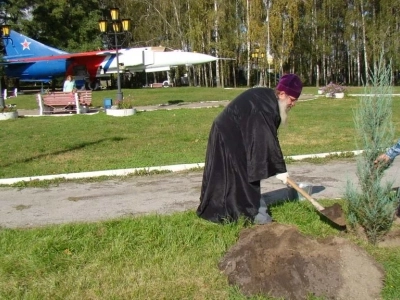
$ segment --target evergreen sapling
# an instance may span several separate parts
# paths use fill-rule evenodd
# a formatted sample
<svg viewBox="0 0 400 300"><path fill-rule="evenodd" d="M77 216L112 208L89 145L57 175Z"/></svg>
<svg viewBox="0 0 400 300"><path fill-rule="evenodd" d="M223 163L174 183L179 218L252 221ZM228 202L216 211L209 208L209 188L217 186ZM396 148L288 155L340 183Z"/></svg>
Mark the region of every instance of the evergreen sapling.
<svg viewBox="0 0 400 300"><path fill-rule="evenodd" d="M359 226L363 228L367 238L370 243L375 244L389 231L393 223L393 219L397 201L397 193L392 191L393 181L382 181L385 170L390 166L388 165L376 165L374 162L378 155L385 151L393 142L394 133L392 119L392 87L391 66L386 66L382 57L380 58L379 64L374 70L371 75L371 85L364 88L364 94L359 101L358 105L354 112L354 121L357 134L357 139L358 149L364 150L357 161L357 173L359 189L350 181L348 180L344 198L348 199L348 221L353 229Z"/></svg>

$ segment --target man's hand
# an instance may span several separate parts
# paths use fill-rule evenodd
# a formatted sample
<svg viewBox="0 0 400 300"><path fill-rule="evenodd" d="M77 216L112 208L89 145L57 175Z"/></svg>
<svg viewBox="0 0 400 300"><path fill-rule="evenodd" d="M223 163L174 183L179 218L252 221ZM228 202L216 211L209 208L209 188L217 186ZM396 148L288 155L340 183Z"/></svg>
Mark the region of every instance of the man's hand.
<svg viewBox="0 0 400 300"><path fill-rule="evenodd" d="M284 173L281 173L276 175L276 178L282 181L283 184L287 185L287 179L289 176L288 172Z"/></svg>
<svg viewBox="0 0 400 300"><path fill-rule="evenodd" d="M378 156L374 162L374 164L378 164L382 163L386 164L390 162L390 158L389 156L385 154L380 154L382 155Z"/></svg>

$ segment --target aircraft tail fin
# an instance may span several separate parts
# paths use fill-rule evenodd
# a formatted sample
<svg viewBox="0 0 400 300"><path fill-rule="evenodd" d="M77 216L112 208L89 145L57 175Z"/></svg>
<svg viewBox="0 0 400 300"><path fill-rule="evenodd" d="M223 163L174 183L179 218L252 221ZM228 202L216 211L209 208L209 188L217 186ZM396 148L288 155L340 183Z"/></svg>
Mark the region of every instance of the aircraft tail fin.
<svg viewBox="0 0 400 300"><path fill-rule="evenodd" d="M5 46L6 55L3 57L6 59L31 58L30 57L46 56L55 55L67 54L69 53L46 45L39 42L24 35L15 31L11 30L10 33L10 39L2 39Z"/></svg>

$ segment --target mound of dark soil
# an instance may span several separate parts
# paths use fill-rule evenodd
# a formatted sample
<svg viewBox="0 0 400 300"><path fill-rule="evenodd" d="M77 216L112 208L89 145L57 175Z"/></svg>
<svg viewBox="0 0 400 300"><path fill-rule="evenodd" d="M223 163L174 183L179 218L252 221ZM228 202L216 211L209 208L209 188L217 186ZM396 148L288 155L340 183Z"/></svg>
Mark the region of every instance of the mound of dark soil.
<svg viewBox="0 0 400 300"><path fill-rule="evenodd" d="M238 286L243 293L249 296L262 294L287 299L307 299L308 295L322 296L328 299L361 299L365 300L372 299L378 299L383 286L384 272L382 267L360 247L345 239L336 237L322 240L315 240L300 233L295 227L276 223L248 228L242 232L236 245L231 248L219 264L220 269L227 275L229 283Z"/></svg>

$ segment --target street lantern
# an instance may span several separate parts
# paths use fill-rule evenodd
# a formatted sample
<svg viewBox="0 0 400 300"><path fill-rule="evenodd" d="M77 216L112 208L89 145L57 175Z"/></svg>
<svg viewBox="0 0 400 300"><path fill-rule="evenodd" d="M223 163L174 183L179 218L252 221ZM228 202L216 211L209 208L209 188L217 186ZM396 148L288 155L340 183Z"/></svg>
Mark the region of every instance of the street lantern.
<svg viewBox="0 0 400 300"><path fill-rule="evenodd" d="M259 71L261 77L260 80L262 86L265 86L265 53L263 52L261 52L259 56L261 61L261 72L259 67Z"/></svg>
<svg viewBox="0 0 400 300"><path fill-rule="evenodd" d="M265 54L264 52L260 52L259 47L258 49L257 47L251 55L252 58L255 64L256 74L256 85L259 85L259 60L264 61Z"/></svg>
<svg viewBox="0 0 400 300"><path fill-rule="evenodd" d="M267 61L269 65L273 63L273 59L272 55L268 53L267 56Z"/></svg>
<svg viewBox="0 0 400 300"><path fill-rule="evenodd" d="M100 19L98 23L99 25L99 29L101 33L106 33L107 31L107 20L103 19L101 19L101 21Z"/></svg>
<svg viewBox="0 0 400 300"><path fill-rule="evenodd" d="M123 101L123 94L121 88L120 70L119 57L119 49L123 44L131 35L130 31L130 27L131 19L120 19L120 14L118 8L110 8L110 18L106 19L104 18L98 21L99 29L103 36L108 38L106 40L109 47L110 45L114 47L116 51L117 73L117 92L116 101ZM114 38L114 41L110 40L109 37ZM122 35L122 41L118 38Z"/></svg>
<svg viewBox="0 0 400 300"><path fill-rule="evenodd" d="M117 8L111 8L110 10L111 20L114 22L118 22L119 20L119 9Z"/></svg>
<svg viewBox="0 0 400 300"><path fill-rule="evenodd" d="M254 63L254 67L256 71L256 85L258 85L259 84L258 79L258 66L259 52L259 48L256 48L252 54L251 55L252 58Z"/></svg>
<svg viewBox="0 0 400 300"><path fill-rule="evenodd" d="M9 38L10 36L10 25L5 24L3 25L2 26L2 36L6 38Z"/></svg>

